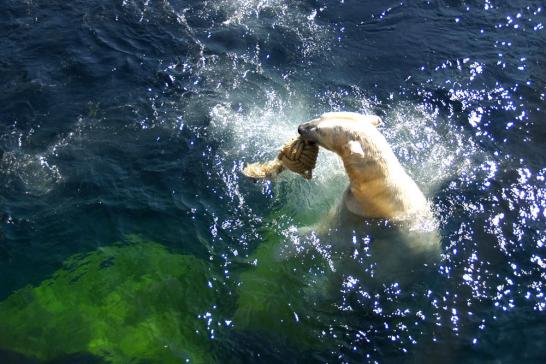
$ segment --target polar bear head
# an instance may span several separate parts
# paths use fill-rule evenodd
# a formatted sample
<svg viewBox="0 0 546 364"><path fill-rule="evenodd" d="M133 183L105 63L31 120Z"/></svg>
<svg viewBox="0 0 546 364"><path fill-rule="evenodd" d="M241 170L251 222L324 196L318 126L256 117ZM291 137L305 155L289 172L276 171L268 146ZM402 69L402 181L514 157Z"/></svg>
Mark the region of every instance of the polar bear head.
<svg viewBox="0 0 546 364"><path fill-rule="evenodd" d="M373 115L365 115L357 113L347 112L332 112L321 115L320 117L301 124L297 129L302 139L314 142L327 149L341 155L344 154L344 148L349 148L353 145L357 147L361 145L362 135L376 135L380 134L376 129L382 122L380 117Z"/></svg>

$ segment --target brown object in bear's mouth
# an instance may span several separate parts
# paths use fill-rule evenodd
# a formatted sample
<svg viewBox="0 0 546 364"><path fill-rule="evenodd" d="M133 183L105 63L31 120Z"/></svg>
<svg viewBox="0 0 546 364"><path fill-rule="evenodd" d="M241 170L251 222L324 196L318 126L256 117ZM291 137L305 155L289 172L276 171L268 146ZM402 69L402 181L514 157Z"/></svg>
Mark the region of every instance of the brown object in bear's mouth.
<svg viewBox="0 0 546 364"><path fill-rule="evenodd" d="M248 177L259 179L271 179L286 169L288 169L308 179L312 179L312 171L315 167L318 156L319 148L317 144L311 141L306 141L299 137L292 140L283 146L279 154L276 159L263 163L254 163L246 166L242 173Z"/></svg>

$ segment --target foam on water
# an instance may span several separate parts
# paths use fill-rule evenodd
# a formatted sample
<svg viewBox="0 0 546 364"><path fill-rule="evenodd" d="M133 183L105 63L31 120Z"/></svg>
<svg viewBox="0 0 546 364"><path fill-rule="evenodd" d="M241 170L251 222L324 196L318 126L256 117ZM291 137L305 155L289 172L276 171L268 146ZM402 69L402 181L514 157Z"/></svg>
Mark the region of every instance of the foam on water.
<svg viewBox="0 0 546 364"><path fill-rule="evenodd" d="M390 143L395 154L403 165L424 191L430 199L442 183L465 174L470 174L482 163L487 159L487 155L469 136L462 127L458 127L439 113L437 109L428 109L423 105L416 105L406 102L401 102L389 107L384 119L385 125L381 130Z"/></svg>
<svg viewBox="0 0 546 364"><path fill-rule="evenodd" d="M303 110L293 109L286 109L283 101L273 94L269 94L271 98L264 108L256 107L245 113L238 112L225 105L217 105L211 112L212 121L209 127L212 137L221 142L219 152L222 157L223 163L231 163L236 162L240 168L236 173L240 173L242 165L258 161L265 161L275 158L283 144L297 136L297 126L308 118ZM279 179L289 186L284 192L289 194L285 199L295 204L304 204L310 207L332 197L328 190L339 191L339 182L345 180L342 164L339 159L332 153L322 150L319 154L316 168L313 173L314 177L310 184L289 172L284 172ZM273 186L277 185L273 181Z"/></svg>
<svg viewBox="0 0 546 364"><path fill-rule="evenodd" d="M223 25L242 25L251 33L261 37L267 34L267 28L264 29L264 22L262 18L271 19L270 23L266 20L265 24L269 25L271 31L280 29L295 34L301 42L299 50L304 58L316 53L329 50L331 36L327 25L317 23L316 17L318 12L324 11L324 8L317 8L307 7L299 2L287 0L241 0L231 1L227 1L220 1L216 3L217 9L221 9L226 12L227 20L223 21ZM264 38L269 39L269 34Z"/></svg>
<svg viewBox="0 0 546 364"><path fill-rule="evenodd" d="M0 162L0 169L7 179L6 184L8 184L12 181L19 181L24 185L27 192L33 195L42 195L51 191L57 183L63 179L57 166L48 161L48 157L40 154L29 154L19 151L5 152Z"/></svg>
<svg viewBox="0 0 546 364"><path fill-rule="evenodd" d="M3 178L5 188L14 183L23 185L26 193L33 195L43 195L51 191L63 178L58 167L53 160L54 154L54 146L50 146L43 151L33 153L25 150L27 141L33 133L33 130L27 134L21 132L16 125L13 125L9 134L2 135L1 142L7 150L0 155L0 174Z"/></svg>
<svg viewBox="0 0 546 364"><path fill-rule="evenodd" d="M487 157L480 149L461 129L453 126L435 110L427 110L424 106L411 104L407 102L400 102L388 107L383 117L384 123L381 129L402 164L431 199L441 184L460 175L471 174ZM299 124L321 114L310 115L306 106L294 100L286 101L272 91L267 102L263 107L254 106L248 111L239 111L229 105L218 104L211 112L210 136L220 144L219 151L223 163L230 164L235 162L239 166L257 161L264 161L274 158L281 146L297 134L296 129ZM283 192L289 194L285 201L294 201L295 205L302 204L315 209L321 201L327 200L330 207L334 200L338 199L347 183L342 163L334 153L321 149L313 180L309 183L287 172L281 175L281 180L290 182ZM363 99L361 104L369 106L360 111L365 112L374 108L374 102L369 99ZM334 96L330 103L337 104ZM299 108L291 107L295 103Z"/></svg>

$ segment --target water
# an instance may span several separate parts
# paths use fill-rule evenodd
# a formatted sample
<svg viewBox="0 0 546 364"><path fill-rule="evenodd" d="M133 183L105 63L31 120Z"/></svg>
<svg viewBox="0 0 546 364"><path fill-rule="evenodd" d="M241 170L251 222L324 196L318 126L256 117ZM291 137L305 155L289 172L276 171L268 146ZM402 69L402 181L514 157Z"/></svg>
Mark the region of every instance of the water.
<svg viewBox="0 0 546 364"><path fill-rule="evenodd" d="M151 1L4 1L0 6L0 153L0 359L6 363L195 362L341 362L356 363L405 361L444 362L544 362L545 350L546 216L544 102L546 92L545 9L541 1L299 1L283 0ZM312 181L288 175L273 183L251 183L239 173L245 163L269 159L296 131L298 123L332 110L368 112L383 116L383 132L404 166L431 200L440 223L443 252L441 263L401 270L393 277L378 279L381 263L373 253L381 227L365 225L340 248L338 235L302 235L298 229L315 223L336 205L347 181L337 157L322 152Z"/></svg>

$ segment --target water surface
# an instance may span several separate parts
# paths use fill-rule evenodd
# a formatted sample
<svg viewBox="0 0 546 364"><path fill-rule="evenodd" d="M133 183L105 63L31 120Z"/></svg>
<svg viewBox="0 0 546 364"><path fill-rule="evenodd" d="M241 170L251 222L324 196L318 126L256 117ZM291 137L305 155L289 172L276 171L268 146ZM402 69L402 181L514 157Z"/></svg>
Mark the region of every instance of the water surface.
<svg viewBox="0 0 546 364"><path fill-rule="evenodd" d="M74 362L300 362L543 362L545 351L546 214L544 101L546 92L546 49L544 4L540 1L468 1L198 0L35 1L5 0L0 6L0 154L0 360L13 363ZM312 181L288 175L273 183L251 183L239 173L245 163L272 158L278 147L295 134L298 123L336 109L379 114L386 124L381 129L404 166L430 199L440 223L443 260L382 280L377 278L381 265L370 248L381 239L364 225L339 248L339 236L298 235L299 228L313 224L335 206L347 182L340 162L332 155L322 152Z"/></svg>

